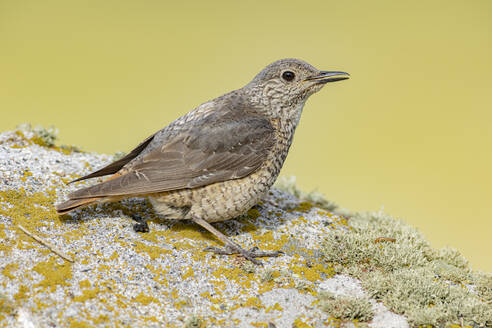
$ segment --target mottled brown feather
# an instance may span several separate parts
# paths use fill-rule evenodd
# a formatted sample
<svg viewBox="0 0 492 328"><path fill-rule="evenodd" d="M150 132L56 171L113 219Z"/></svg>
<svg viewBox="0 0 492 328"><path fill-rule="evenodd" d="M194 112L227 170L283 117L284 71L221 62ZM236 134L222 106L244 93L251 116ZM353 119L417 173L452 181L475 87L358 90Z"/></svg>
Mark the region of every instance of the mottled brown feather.
<svg viewBox="0 0 492 328"><path fill-rule="evenodd" d="M104 176L118 172L122 167L135 158L144 150L153 139L156 134L153 134L141 143L128 154L122 158L90 174L74 180L69 182L70 183L76 182L96 177Z"/></svg>
<svg viewBox="0 0 492 328"><path fill-rule="evenodd" d="M275 142L275 136L274 129L268 120L258 115L249 114L244 111L229 111L225 114L209 115L195 122L192 127L176 134L159 147L156 147L130 163L120 171L121 176L94 186L76 191L69 195L70 199L143 194L190 188L195 188L218 182L245 177L259 168L265 161Z"/></svg>

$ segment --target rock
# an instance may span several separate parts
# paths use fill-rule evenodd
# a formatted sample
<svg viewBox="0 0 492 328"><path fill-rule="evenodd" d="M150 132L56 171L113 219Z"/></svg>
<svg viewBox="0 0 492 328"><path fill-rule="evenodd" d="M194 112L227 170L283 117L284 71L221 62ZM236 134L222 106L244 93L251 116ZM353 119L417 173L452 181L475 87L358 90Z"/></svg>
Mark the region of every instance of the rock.
<svg viewBox="0 0 492 328"><path fill-rule="evenodd" d="M264 266L256 266L236 256L218 256L202 251L207 246L223 246L209 233L193 223L170 221L156 215L147 200L139 198L89 207L61 217L56 214L53 204L65 198L66 194L92 181L67 186L68 181L88 173L112 160L112 156L80 152L72 147L56 147L53 142L44 144L35 130L25 129L0 134L0 325L30 327L102 327L106 325L140 327L324 327L353 326L358 320L356 308L337 318L326 312L327 301L344 302L346 297L365 300L367 324L373 327L407 327L415 322L405 316L408 312L395 313L381 302L382 298L374 290L364 291L364 277L352 270L359 280L348 276L345 268L353 268L350 264L327 256L329 236L351 234L350 220L331 203L297 192L289 193L275 188L255 207L242 217L214 225L245 248L257 246L265 250L283 250L285 256L263 259ZM138 233L133 230L132 212L150 220L150 233ZM490 297L487 278L479 288L477 299ZM43 242L37 241L23 231L20 226ZM394 242L385 240L380 243L381 247ZM323 295L333 293L328 301ZM472 273L467 271L464 277L471 277ZM73 261L63 259L60 254Z"/></svg>

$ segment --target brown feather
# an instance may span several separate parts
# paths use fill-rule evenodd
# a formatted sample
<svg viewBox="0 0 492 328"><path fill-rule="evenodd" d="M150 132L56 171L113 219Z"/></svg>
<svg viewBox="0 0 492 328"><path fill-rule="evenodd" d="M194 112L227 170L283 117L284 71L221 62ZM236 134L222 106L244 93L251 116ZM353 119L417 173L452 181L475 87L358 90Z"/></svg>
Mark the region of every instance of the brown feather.
<svg viewBox="0 0 492 328"><path fill-rule="evenodd" d="M139 155L148 145L153 139L155 134L146 139L135 148L128 154L122 158L90 174L74 180L69 182L70 183L76 182L92 178L97 177L103 176L115 173L121 169L125 165Z"/></svg>
<svg viewBox="0 0 492 328"><path fill-rule="evenodd" d="M189 188L194 188L218 182L245 177L259 168L266 159L275 141L274 130L269 121L264 118L242 112L228 113L229 115L214 116L210 115L205 118L206 122L213 119L213 123L197 121L193 128L179 133L162 145L137 158L120 172L122 175L109 181L76 191L69 195L70 199L143 194Z"/></svg>
<svg viewBox="0 0 492 328"><path fill-rule="evenodd" d="M100 197L96 197L94 198L75 199L75 200L71 199L62 203L55 205L55 208L58 214L65 214L71 211L81 207L86 206L97 201L101 199Z"/></svg>

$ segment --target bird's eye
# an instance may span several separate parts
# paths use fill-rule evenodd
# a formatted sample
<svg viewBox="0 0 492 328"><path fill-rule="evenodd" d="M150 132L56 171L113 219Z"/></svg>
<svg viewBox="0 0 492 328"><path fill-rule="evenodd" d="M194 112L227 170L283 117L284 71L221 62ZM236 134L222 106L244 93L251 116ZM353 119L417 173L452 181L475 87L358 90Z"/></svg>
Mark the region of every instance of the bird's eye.
<svg viewBox="0 0 492 328"><path fill-rule="evenodd" d="M287 81L291 81L295 78L295 74L291 71L286 71L282 73L282 78Z"/></svg>

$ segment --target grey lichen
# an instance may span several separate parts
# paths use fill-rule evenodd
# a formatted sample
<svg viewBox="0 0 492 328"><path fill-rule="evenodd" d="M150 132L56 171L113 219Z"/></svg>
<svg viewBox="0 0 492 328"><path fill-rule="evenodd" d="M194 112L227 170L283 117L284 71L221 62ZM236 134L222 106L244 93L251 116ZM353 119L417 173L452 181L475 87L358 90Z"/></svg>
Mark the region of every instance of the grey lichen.
<svg viewBox="0 0 492 328"><path fill-rule="evenodd" d="M17 129L22 132L32 132L45 146L50 147L54 146L58 136L59 130L53 126L46 128L40 125L33 127L28 123L24 123L17 126Z"/></svg>
<svg viewBox="0 0 492 328"><path fill-rule="evenodd" d="M119 151L115 153L114 152L112 160L115 161L116 161L122 158L127 155L125 152Z"/></svg>
<svg viewBox="0 0 492 328"><path fill-rule="evenodd" d="M320 307L331 316L344 320L357 320L363 322L367 322L373 319L374 313L372 307L372 305L367 298L360 298L344 296L336 296L327 292L323 292L318 296L320 301Z"/></svg>
<svg viewBox="0 0 492 328"><path fill-rule="evenodd" d="M382 301L392 311L406 316L412 326L431 325L435 327L443 327L459 323L461 319L467 324L492 325L492 300L490 291L491 277L485 274L473 274L467 265L467 261L456 250L449 248L438 250L432 249L429 244L417 230L403 222L381 212L356 214L348 221L352 229L348 232L339 232L335 231L327 236L322 250L325 260L331 263L337 272L351 275L360 279L364 288L369 292L371 298Z"/></svg>
<svg viewBox="0 0 492 328"><path fill-rule="evenodd" d="M331 201L326 199L323 194L317 191L313 191L306 193L299 188L296 184L296 177L294 176L284 177L286 176L282 176L278 178L278 179L274 187L289 193L293 195L302 200L308 201L319 207L329 211L333 211L338 208L337 204Z"/></svg>
<svg viewBox="0 0 492 328"><path fill-rule="evenodd" d="M472 279L475 283L475 290L481 299L492 307L492 275L481 272L478 272L473 274L473 279Z"/></svg>
<svg viewBox="0 0 492 328"><path fill-rule="evenodd" d="M74 152L83 152L79 147L71 145L61 145L57 146L56 143L58 136L59 131L56 127L52 126L46 128L40 125L33 127L28 123L24 123L17 126L17 128L14 132L21 137L30 144L34 143L40 146L45 147L52 148L63 152L67 154Z"/></svg>
<svg viewBox="0 0 492 328"><path fill-rule="evenodd" d="M249 261L245 261L240 264L240 268L246 273L255 273L257 269L257 266L251 262Z"/></svg>
<svg viewBox="0 0 492 328"><path fill-rule="evenodd" d="M187 328L199 328L203 326L203 323L201 319L197 316L190 316L185 322L184 327Z"/></svg>
<svg viewBox="0 0 492 328"><path fill-rule="evenodd" d="M261 276L261 282L269 282L273 281L275 277L274 274L275 271L272 269L265 269Z"/></svg>

